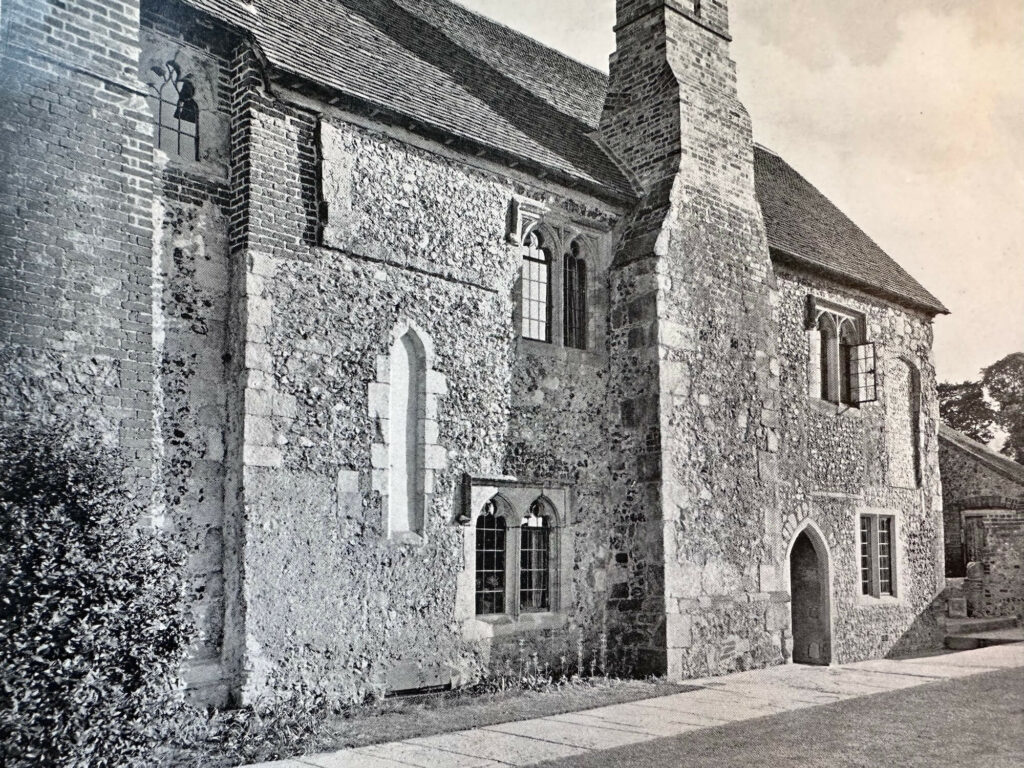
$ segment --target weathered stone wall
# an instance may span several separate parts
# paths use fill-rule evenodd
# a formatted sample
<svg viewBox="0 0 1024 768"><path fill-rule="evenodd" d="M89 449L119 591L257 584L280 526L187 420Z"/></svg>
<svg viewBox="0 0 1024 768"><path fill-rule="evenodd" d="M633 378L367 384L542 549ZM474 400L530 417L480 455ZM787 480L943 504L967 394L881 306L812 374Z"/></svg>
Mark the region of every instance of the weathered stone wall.
<svg viewBox="0 0 1024 768"><path fill-rule="evenodd" d="M624 298L620 316L612 306L613 336L621 326L627 346L640 351L638 365L613 347L613 376L620 369L625 391L638 392L644 445L654 447L649 458L623 440L620 450L639 454L638 463L655 486L646 500L654 505L632 512L656 524L663 578L644 586L665 621L655 626L649 643L660 650L659 666L673 676L694 676L774 663L782 659L782 626L772 624L774 586L763 587L762 564L771 569L771 521L775 503L779 365L772 304L775 298L764 223L754 193L751 127L735 89L735 69L724 28L726 4L709 5L706 20L678 3L619 0L616 50L601 132L646 188L647 200L633 215L615 262L643 277Z"/></svg>
<svg viewBox="0 0 1024 768"><path fill-rule="evenodd" d="M223 704L228 696L220 661L224 624L223 542L226 466L227 392L225 360L230 310L228 244L229 236L228 149L230 114L230 51L234 42L228 33L184 15L174 4L147 4L143 7L139 75L152 99L163 78L155 71L173 60L195 85L199 113L200 155L193 161L156 149L158 182L153 205L155 314L154 342L158 363L158 426L161 437L160 462L163 498L168 519L189 548L197 638L185 677L194 695L210 703Z"/></svg>
<svg viewBox="0 0 1024 768"><path fill-rule="evenodd" d="M245 224L234 243L246 267L238 283L245 391L238 509L233 509L237 547L229 546L227 643L238 650L239 693L244 699L271 685L313 682L350 701L396 688L463 680L517 648L520 630L491 641L465 637L456 612L457 589L465 569L459 490L463 475L506 474L574 482L587 532L578 521L573 599L557 621L524 630L527 646L552 662L569 651L584 626L593 642L603 592L591 587L611 558L601 489L607 457L601 431L603 348L601 253L611 215L607 207L475 169L437 149L430 152L352 123L343 114L325 110L324 118L250 88L238 125L244 126ZM513 303L521 256L507 241L507 214L514 194L544 202L561 227L590 233L596 248L592 272L595 351L530 348L515 337ZM431 477L422 538L389 539L385 533L387 464L385 447L388 356L399 324L415 329L431 351L436 411L426 413L434 449L427 448L426 468ZM318 167L322 169L324 207L316 200Z"/></svg>
<svg viewBox="0 0 1024 768"><path fill-rule="evenodd" d="M980 561L984 572L981 609L977 616L1002 617L1012 616L1024 621L1024 501L1018 510L988 510L980 519Z"/></svg>
<svg viewBox="0 0 1024 768"><path fill-rule="evenodd" d="M941 467L944 506L946 575L952 577L963 576L966 564L964 557L963 512L967 510L1004 509L1024 509L1024 483L1008 472L1001 471L990 462L983 461L950 440L944 438L939 441L939 459Z"/></svg>
<svg viewBox="0 0 1024 768"><path fill-rule="evenodd" d="M102 15L79 4L13 0L4 4L0 34L0 88L6 116L0 134L0 161L5 181L0 187L0 407L4 420L59 422L119 447L133 466L141 507L150 508L149 492L154 448L151 235L152 160L150 116L137 79L139 10L137 2L106 1Z"/></svg>
<svg viewBox="0 0 1024 768"><path fill-rule="evenodd" d="M942 525L938 457L938 412L932 354L932 328L929 318L823 281L778 269L780 299L777 310L780 338L782 406L779 427L779 472L788 480L780 496L781 528L775 556L780 569L785 568L786 550L805 520L823 533L831 565L833 662L888 655L934 645L939 639L928 606L942 589ZM808 393L808 366L812 353L804 327L808 294L865 316L867 340L877 343L878 401L856 407L836 406ZM861 511L891 515L895 518L897 589L895 598L868 598L860 592L857 524ZM908 402L911 367L920 386L919 436L911 435ZM913 481L913 441L919 445L920 488ZM790 589L788 584L780 583L778 589Z"/></svg>

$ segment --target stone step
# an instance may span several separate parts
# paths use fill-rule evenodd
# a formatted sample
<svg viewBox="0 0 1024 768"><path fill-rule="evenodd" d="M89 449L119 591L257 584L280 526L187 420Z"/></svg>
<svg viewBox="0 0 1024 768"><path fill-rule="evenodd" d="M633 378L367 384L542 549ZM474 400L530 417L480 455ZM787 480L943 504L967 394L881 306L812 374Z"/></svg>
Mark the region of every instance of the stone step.
<svg viewBox="0 0 1024 768"><path fill-rule="evenodd" d="M978 649L993 646L1024 642L1024 628L1015 627L987 631L973 632L969 634L947 635L945 639L946 648L957 651Z"/></svg>
<svg viewBox="0 0 1024 768"><path fill-rule="evenodd" d="M1010 629L1018 626L1016 617L997 617L952 619L946 621L946 629L947 635L963 635L1005 629Z"/></svg>

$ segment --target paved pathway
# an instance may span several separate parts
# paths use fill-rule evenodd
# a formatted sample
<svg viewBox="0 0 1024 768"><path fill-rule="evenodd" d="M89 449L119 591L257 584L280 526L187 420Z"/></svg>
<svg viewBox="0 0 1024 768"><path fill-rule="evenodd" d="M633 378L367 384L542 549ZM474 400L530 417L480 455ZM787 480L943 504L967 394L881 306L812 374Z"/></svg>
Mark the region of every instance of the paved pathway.
<svg viewBox="0 0 1024 768"><path fill-rule="evenodd" d="M918 659L867 661L831 667L785 666L687 682L701 687L697 690L658 698L525 721L494 725L475 729L250 766L256 768L494 768L501 766L522 766L674 736L697 730L875 694L1003 669L1024 667L1024 644L1011 644Z"/></svg>

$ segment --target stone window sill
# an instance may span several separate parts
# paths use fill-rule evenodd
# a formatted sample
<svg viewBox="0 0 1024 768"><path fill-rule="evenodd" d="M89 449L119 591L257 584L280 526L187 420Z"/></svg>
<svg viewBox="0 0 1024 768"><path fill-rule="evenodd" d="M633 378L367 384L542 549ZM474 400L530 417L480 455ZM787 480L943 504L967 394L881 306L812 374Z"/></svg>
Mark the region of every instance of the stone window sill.
<svg viewBox="0 0 1024 768"><path fill-rule="evenodd" d="M425 536L411 531L395 532L387 539L394 544L411 548L419 547L425 545Z"/></svg>
<svg viewBox="0 0 1024 768"><path fill-rule="evenodd" d="M473 617L482 636L500 637L536 631L559 629L567 625L567 615L560 612L545 612L543 613L525 613L516 618L505 614Z"/></svg>
<svg viewBox="0 0 1024 768"><path fill-rule="evenodd" d="M858 608L900 607L906 603L898 597L894 596L886 596L878 597L861 595L857 598L856 604Z"/></svg>
<svg viewBox="0 0 1024 768"><path fill-rule="evenodd" d="M575 363L591 361L600 356L594 348L582 349L561 346L550 342L545 342L519 337L520 349L525 352L536 355L558 360L564 363Z"/></svg>
<svg viewBox="0 0 1024 768"><path fill-rule="evenodd" d="M855 418L861 418L861 414L869 408L873 403L865 403L859 406L853 406L842 404L833 403L814 396L807 395L806 399L812 409L826 415L833 416Z"/></svg>
<svg viewBox="0 0 1024 768"><path fill-rule="evenodd" d="M224 164L208 160L190 160L155 149L160 155L157 159L157 166L163 171L169 171L195 177L225 181L229 178Z"/></svg>

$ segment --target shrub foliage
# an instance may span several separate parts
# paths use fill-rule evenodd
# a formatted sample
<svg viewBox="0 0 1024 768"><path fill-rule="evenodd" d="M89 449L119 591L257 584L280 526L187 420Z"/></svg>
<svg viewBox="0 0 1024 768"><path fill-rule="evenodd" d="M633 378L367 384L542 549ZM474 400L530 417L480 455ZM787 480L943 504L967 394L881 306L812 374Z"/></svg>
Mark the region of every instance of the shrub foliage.
<svg viewBox="0 0 1024 768"><path fill-rule="evenodd" d="M143 765L177 705L175 693L177 674L191 636L184 577L184 551L166 535L139 527L139 508L126 488L122 463L115 453L53 429L44 431L0 430L0 764L13 767L46 765L73 768Z"/></svg>

